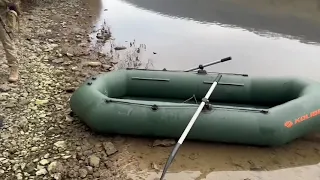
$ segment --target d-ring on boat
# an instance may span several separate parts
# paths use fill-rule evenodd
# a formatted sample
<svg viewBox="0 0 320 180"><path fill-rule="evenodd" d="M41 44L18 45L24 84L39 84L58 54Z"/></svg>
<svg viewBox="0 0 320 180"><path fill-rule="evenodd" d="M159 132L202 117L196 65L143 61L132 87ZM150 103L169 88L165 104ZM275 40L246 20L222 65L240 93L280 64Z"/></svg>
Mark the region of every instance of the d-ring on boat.
<svg viewBox="0 0 320 180"><path fill-rule="evenodd" d="M73 94L70 101L72 111L86 124L93 130L99 133L162 137L167 138L179 138L184 129L199 106L202 99L219 73L208 73L203 68L198 71L184 72L182 71L131 69L113 71L93 77L85 81ZM222 76L214 91L208 100L186 139L253 145L264 146L276 146L288 143L295 139L320 129L320 83L309 79L290 77L253 77L243 74L220 73Z"/></svg>

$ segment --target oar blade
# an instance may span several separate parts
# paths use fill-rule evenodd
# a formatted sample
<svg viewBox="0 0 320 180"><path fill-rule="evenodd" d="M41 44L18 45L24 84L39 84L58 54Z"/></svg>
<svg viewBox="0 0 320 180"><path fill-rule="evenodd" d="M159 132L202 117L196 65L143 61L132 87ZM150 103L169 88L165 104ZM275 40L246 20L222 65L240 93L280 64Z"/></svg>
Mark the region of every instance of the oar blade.
<svg viewBox="0 0 320 180"><path fill-rule="evenodd" d="M168 159L166 163L160 179L160 180L164 180L165 175L167 171L172 163L178 151L180 146L182 145L178 142L175 146Z"/></svg>

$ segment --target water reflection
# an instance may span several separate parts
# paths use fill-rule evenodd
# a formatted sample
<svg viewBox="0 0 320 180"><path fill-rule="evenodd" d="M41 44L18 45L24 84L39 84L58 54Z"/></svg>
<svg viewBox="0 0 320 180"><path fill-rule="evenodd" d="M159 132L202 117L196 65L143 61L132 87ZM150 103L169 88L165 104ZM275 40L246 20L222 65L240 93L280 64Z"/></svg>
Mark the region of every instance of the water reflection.
<svg viewBox="0 0 320 180"><path fill-rule="evenodd" d="M225 26L235 26L240 27L261 35L266 35L270 32L280 33L284 36L296 39L298 38L305 42L320 42L320 38L318 33L320 29L318 18L311 17L315 15L320 15L319 9L317 9L318 1L312 0L299 1L295 0L288 1L284 0L280 0L276 2L273 0L209 0L194 1L196 0L177 0L173 1L167 0L122 0L142 9L150 10L154 12L184 19L191 19L203 23L213 23ZM306 15L306 11L310 12Z"/></svg>
<svg viewBox="0 0 320 180"><path fill-rule="evenodd" d="M262 37L247 30L239 27L233 28L221 26L217 24L200 23L198 22L179 18L175 18L140 9L123 1L115 0L102 1L102 9L108 9L108 11L102 11L101 16L98 22L97 26L105 21L110 27L117 44L127 45L135 39L137 44L147 44L147 50L144 55L144 65L148 60L152 58L154 67L158 69L166 68L169 69L185 69L196 66L201 63L204 63L228 56L232 56L234 60L230 62L211 67L209 70L224 72L245 73L253 75L278 76L281 75L293 75L302 76L320 79L317 66L319 63L318 58L320 54L319 47L314 45L302 43L298 40L276 36L270 37ZM107 52L109 47L105 47ZM255 22L259 22L258 18Z"/></svg>

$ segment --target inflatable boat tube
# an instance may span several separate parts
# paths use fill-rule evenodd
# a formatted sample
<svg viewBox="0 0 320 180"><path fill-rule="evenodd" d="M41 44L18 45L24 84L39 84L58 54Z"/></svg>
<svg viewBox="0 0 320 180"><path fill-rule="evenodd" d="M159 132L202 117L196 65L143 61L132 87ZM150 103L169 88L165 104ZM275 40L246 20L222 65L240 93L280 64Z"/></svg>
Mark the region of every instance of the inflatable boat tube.
<svg viewBox="0 0 320 180"><path fill-rule="evenodd" d="M77 116L95 132L106 134L116 134L171 138L179 138L218 74L213 72L205 74L194 72L143 70L118 70L93 77L87 80L75 91L70 100L71 109ZM320 83L307 79L289 77L251 77L239 74L222 74L222 77L190 132L186 139L263 146L279 146L290 142L309 133L319 130L320 126Z"/></svg>

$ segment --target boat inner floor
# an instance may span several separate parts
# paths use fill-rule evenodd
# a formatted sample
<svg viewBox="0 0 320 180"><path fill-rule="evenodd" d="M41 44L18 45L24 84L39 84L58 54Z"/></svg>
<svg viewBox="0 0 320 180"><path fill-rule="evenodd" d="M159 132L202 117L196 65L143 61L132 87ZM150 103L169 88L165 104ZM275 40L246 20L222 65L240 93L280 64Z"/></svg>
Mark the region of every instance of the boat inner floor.
<svg viewBox="0 0 320 180"><path fill-rule="evenodd" d="M193 104L197 104L199 105L201 103L201 99L196 99L193 97L190 98L185 100L177 99L173 99L155 98L137 97L124 96L117 99L122 99L146 101L154 101L167 102L180 103ZM209 102L211 105L216 106L229 108L233 107L234 108L254 109L259 110L264 109L268 109L272 107L272 106L253 105L249 104L242 104L232 103L214 102Z"/></svg>

